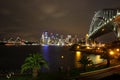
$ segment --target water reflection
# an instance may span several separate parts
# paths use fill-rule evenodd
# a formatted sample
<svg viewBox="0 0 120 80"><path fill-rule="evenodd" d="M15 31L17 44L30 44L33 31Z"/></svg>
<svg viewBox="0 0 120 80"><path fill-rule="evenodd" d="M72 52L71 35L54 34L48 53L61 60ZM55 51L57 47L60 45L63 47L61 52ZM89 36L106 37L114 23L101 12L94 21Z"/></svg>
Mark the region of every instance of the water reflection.
<svg viewBox="0 0 120 80"><path fill-rule="evenodd" d="M78 61L80 60L81 56L81 52L80 51L76 51L75 56L75 67L77 68L81 67L81 65Z"/></svg>
<svg viewBox="0 0 120 80"><path fill-rule="evenodd" d="M89 55L90 59L92 60L94 64L96 64L100 63L104 61L104 59L102 59L101 60L100 55Z"/></svg>
<svg viewBox="0 0 120 80"><path fill-rule="evenodd" d="M4 51L4 54L0 54L0 70L15 70L15 71L20 69L22 64L23 64L25 59L30 53L34 53L38 52L42 54L45 59L46 60L47 60L49 67L49 71L58 71L61 66L64 69L62 70L67 70L75 68L77 68L81 67L81 65L78 61L80 60L82 55L86 53L82 53L78 51L79 52L75 52L69 51L69 47L63 47L49 46L45 45L47 46L10 46L8 47L4 46L0 46L0 53L3 53ZM90 55L88 56L94 63L95 64L99 63L103 61L103 60L102 58L101 60L99 55Z"/></svg>
<svg viewBox="0 0 120 80"><path fill-rule="evenodd" d="M48 55L49 48L48 50L49 47L46 45L47 46L43 46L42 49L42 53L44 58L48 61L49 61L49 56L48 58L49 53Z"/></svg>
<svg viewBox="0 0 120 80"><path fill-rule="evenodd" d="M100 56L101 55L96 55L92 54L87 56L93 61L93 64L97 64L103 62L104 60L105 59L101 59ZM75 66L76 68L80 68L81 66L80 62L78 62L81 58L83 53L84 54L86 54L79 51L76 51L75 54Z"/></svg>
<svg viewBox="0 0 120 80"><path fill-rule="evenodd" d="M48 61L48 65L49 65L51 71L57 71L60 69L58 68L65 70L69 69L70 68L80 68L81 66L80 62L78 62L81 58L83 54L87 54L85 53L83 53L79 51L77 51L74 53L70 52L68 47L61 47L47 46L43 46L45 47L41 47L40 51L42 52L44 58ZM92 63L96 64L100 63L104 60L100 58L100 55L96 55L90 54L89 56L87 53L88 57L94 62Z"/></svg>

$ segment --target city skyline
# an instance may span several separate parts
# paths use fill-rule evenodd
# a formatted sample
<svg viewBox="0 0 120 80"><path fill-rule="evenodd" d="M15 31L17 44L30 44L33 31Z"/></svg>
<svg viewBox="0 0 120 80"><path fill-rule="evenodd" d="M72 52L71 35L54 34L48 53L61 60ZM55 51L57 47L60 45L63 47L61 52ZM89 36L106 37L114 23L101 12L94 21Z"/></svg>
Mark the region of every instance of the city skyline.
<svg viewBox="0 0 120 80"><path fill-rule="evenodd" d="M12 36L20 36L28 40L34 40L39 39L43 31L47 31L60 34L80 34L82 38L87 33L88 33L89 28L94 12L105 8L119 8L119 0L109 0L109 2L106 0L97 1L95 0L90 1L88 0L69 0L69 2L64 0L43 0L45 1L39 0L35 0L31 1L25 0L27 1L22 0L18 1L14 0L11 1L7 0L8 1L1 0L0 3L1 7L0 8L0 38Z"/></svg>

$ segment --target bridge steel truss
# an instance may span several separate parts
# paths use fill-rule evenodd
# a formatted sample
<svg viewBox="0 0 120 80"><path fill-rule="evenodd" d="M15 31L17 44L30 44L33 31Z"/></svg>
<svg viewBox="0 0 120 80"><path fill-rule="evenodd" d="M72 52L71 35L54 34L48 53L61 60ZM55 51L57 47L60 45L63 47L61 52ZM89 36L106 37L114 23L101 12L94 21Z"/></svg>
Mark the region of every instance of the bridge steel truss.
<svg viewBox="0 0 120 80"><path fill-rule="evenodd" d="M102 9L104 10L100 10L96 12L95 13L91 23L90 26L88 34L88 39L94 39L100 36L113 31L116 35L117 38L120 39L120 9Z"/></svg>

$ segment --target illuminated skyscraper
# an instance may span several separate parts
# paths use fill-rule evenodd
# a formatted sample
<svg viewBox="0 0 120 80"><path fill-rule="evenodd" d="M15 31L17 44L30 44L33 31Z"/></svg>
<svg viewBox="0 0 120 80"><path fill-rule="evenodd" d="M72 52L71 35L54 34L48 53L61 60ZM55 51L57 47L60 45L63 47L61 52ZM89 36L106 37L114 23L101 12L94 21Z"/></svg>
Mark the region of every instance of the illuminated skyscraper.
<svg viewBox="0 0 120 80"><path fill-rule="evenodd" d="M48 44L48 32L44 32L44 44Z"/></svg>
<svg viewBox="0 0 120 80"><path fill-rule="evenodd" d="M41 43L44 44L48 44L48 32L43 32L41 38Z"/></svg>
<svg viewBox="0 0 120 80"><path fill-rule="evenodd" d="M40 42L42 44L44 44L44 33L43 31Z"/></svg>

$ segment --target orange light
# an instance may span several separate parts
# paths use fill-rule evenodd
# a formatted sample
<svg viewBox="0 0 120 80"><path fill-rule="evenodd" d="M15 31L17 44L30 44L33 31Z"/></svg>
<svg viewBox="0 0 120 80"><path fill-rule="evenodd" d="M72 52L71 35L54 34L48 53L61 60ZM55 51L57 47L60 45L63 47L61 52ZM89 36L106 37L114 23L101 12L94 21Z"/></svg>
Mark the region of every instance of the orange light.
<svg viewBox="0 0 120 80"><path fill-rule="evenodd" d="M75 56L75 65L77 68L81 68L79 67L82 65L77 62L81 59L81 52L80 51L76 51Z"/></svg>
<svg viewBox="0 0 120 80"><path fill-rule="evenodd" d="M80 51L76 51L76 53L78 56L81 52Z"/></svg>
<svg viewBox="0 0 120 80"><path fill-rule="evenodd" d="M90 35L86 34L86 38L87 37Z"/></svg>
<svg viewBox="0 0 120 80"><path fill-rule="evenodd" d="M120 51L118 48L115 50L119 52Z"/></svg>
<svg viewBox="0 0 120 80"><path fill-rule="evenodd" d="M90 49L90 47L88 46L85 48Z"/></svg>
<svg viewBox="0 0 120 80"><path fill-rule="evenodd" d="M99 50L101 48L98 47L97 49Z"/></svg>
<svg viewBox="0 0 120 80"><path fill-rule="evenodd" d="M81 48L79 47L81 46L77 46L77 49Z"/></svg>
<svg viewBox="0 0 120 80"><path fill-rule="evenodd" d="M112 55L115 53L112 51L110 51L109 54Z"/></svg>

